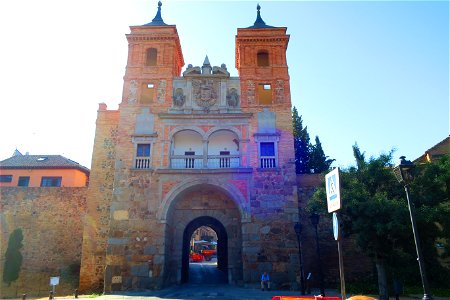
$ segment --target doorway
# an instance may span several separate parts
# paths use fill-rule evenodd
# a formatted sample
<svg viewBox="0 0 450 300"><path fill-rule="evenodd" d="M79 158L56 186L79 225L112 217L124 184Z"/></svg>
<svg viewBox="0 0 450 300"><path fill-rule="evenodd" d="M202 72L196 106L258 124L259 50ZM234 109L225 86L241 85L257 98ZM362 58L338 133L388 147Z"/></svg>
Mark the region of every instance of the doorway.
<svg viewBox="0 0 450 300"><path fill-rule="evenodd" d="M181 283L203 283L207 284L228 283L228 236L225 228L221 222L212 217L206 216L202 216L191 221L186 227L183 233L182 260ZM191 237L197 229L204 226L211 228L217 236L216 254L217 264L213 261L209 261L197 263L190 263L191 243Z"/></svg>

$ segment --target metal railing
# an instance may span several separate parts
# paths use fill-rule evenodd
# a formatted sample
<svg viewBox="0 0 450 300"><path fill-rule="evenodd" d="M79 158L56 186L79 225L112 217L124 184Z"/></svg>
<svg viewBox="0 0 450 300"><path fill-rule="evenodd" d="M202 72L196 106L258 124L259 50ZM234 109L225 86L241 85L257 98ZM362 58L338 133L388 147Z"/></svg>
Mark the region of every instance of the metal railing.
<svg viewBox="0 0 450 300"><path fill-rule="evenodd" d="M240 156L238 155L208 155L207 162L208 168L236 168L240 166Z"/></svg>
<svg viewBox="0 0 450 300"><path fill-rule="evenodd" d="M175 156L171 156L170 163L170 167L173 169L202 169L203 167L203 156L201 155L173 155Z"/></svg>
<svg viewBox="0 0 450 300"><path fill-rule="evenodd" d="M208 168L211 169L232 168L236 168L240 166L240 155L208 155L205 164L205 160L203 155L175 155L170 157L170 167L173 169L204 169Z"/></svg>

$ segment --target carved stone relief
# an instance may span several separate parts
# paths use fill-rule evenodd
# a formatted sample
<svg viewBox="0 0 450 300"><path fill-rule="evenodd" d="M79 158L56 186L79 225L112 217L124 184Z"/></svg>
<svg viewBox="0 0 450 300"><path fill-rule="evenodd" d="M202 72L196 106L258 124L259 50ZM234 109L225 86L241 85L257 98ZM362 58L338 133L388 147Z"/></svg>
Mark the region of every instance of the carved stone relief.
<svg viewBox="0 0 450 300"><path fill-rule="evenodd" d="M166 80L160 80L158 85L157 98L158 103L164 103L165 99L166 91Z"/></svg>
<svg viewBox="0 0 450 300"><path fill-rule="evenodd" d="M248 104L254 104L255 102L255 84L252 80L248 80L247 83L247 94Z"/></svg>
<svg viewBox="0 0 450 300"><path fill-rule="evenodd" d="M276 83L275 94L276 92L276 101L277 103L281 103L284 102L284 81L282 80L277 80Z"/></svg>
<svg viewBox="0 0 450 300"><path fill-rule="evenodd" d="M232 88L227 91L227 95L226 97L228 106L233 107L237 107L239 103L239 96L236 89L234 88Z"/></svg>
<svg viewBox="0 0 450 300"><path fill-rule="evenodd" d="M137 90L138 84L136 80L131 80L129 86L128 99L128 103L133 104L137 102Z"/></svg>
<svg viewBox="0 0 450 300"><path fill-rule="evenodd" d="M184 95L183 90L184 89L178 88L177 88L174 94L173 98L173 102L174 106L178 107L182 107L184 105L186 96Z"/></svg>
<svg viewBox="0 0 450 300"><path fill-rule="evenodd" d="M209 79L198 79L192 80L193 92L193 97L197 105L207 111L217 102L218 96L218 81L213 80Z"/></svg>

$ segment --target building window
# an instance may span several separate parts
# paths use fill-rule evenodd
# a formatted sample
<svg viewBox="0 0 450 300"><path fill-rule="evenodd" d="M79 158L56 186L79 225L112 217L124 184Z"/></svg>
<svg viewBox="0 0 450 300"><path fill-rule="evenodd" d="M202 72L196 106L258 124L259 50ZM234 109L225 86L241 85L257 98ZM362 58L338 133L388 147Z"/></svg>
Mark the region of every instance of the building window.
<svg viewBox="0 0 450 300"><path fill-rule="evenodd" d="M12 182L12 179L13 175L0 175L0 182L7 183Z"/></svg>
<svg viewBox="0 0 450 300"><path fill-rule="evenodd" d="M143 104L149 104L153 101L154 93L154 84L152 83L143 83L141 87L141 92L140 103Z"/></svg>
<svg viewBox="0 0 450 300"><path fill-rule="evenodd" d="M151 145L149 144L137 144L136 156L135 163L135 168L138 169L149 169L150 167L150 153Z"/></svg>
<svg viewBox="0 0 450 300"><path fill-rule="evenodd" d="M61 185L62 177L42 177L41 182L41 187L60 187Z"/></svg>
<svg viewBox="0 0 450 300"><path fill-rule="evenodd" d="M275 144L274 142L261 142L260 145L260 167L263 168L275 168L276 166Z"/></svg>
<svg viewBox="0 0 450 300"><path fill-rule="evenodd" d="M137 157L149 157L150 155L150 144L138 144L137 147Z"/></svg>
<svg viewBox="0 0 450 300"><path fill-rule="evenodd" d="M263 66L261 67L269 66L269 55L267 51L261 51L257 53L257 66Z"/></svg>
<svg viewBox="0 0 450 300"><path fill-rule="evenodd" d="M219 159L219 167L222 168L230 168L230 151L220 151L220 156L226 156Z"/></svg>
<svg viewBox="0 0 450 300"><path fill-rule="evenodd" d="M146 66L156 66L157 62L157 49L153 48L148 48L146 54Z"/></svg>
<svg viewBox="0 0 450 300"><path fill-rule="evenodd" d="M258 87L258 94L259 104L272 104L272 92L271 85L269 84L259 84Z"/></svg>
<svg viewBox="0 0 450 300"><path fill-rule="evenodd" d="M29 186L29 182L30 178L29 176L20 176L18 180L18 186L24 187L28 187Z"/></svg>
<svg viewBox="0 0 450 300"><path fill-rule="evenodd" d="M185 158L185 168L189 168L191 169L195 167L194 162L195 164L195 159L192 157L195 156L195 151L185 151L185 156L193 156L191 157Z"/></svg>

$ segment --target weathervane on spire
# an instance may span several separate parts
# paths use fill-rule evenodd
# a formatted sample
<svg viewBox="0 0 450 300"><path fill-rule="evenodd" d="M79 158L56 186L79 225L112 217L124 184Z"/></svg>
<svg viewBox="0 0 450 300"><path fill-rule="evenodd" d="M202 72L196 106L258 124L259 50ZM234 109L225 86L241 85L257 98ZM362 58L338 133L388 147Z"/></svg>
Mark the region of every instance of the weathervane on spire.
<svg viewBox="0 0 450 300"><path fill-rule="evenodd" d="M257 17L255 22L254 25L249 27L250 28L262 28L273 27L271 26L266 25L266 23L262 20L260 12L261 8L261 7L258 2L257 7Z"/></svg>
<svg viewBox="0 0 450 300"><path fill-rule="evenodd" d="M162 26L166 25L163 20L161 14L161 10L162 2L160 1L158 1L158 9L156 15L152 21L151 23L145 24L145 26Z"/></svg>

